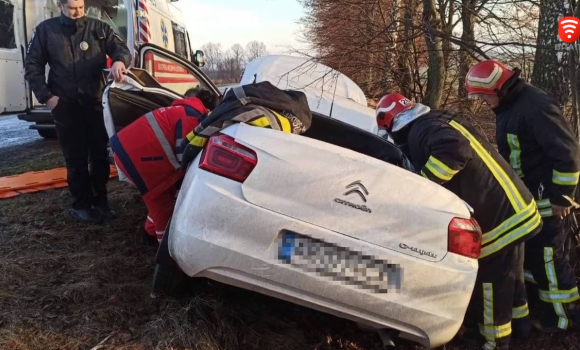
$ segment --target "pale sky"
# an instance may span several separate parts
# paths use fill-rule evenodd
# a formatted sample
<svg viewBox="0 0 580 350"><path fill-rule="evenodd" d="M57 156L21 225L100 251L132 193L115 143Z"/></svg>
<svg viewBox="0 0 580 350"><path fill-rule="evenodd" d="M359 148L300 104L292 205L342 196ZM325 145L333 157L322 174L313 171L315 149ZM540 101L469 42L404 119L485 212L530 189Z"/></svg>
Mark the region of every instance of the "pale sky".
<svg viewBox="0 0 580 350"><path fill-rule="evenodd" d="M173 3L183 11L193 48L198 48L208 42L220 42L224 50L230 48L233 44L238 43L245 47L247 43L253 40L263 41L270 53L283 53L287 51L285 46L304 47L297 39L296 32L300 31L300 26L296 23L303 14L302 6L295 0L181 0Z"/></svg>

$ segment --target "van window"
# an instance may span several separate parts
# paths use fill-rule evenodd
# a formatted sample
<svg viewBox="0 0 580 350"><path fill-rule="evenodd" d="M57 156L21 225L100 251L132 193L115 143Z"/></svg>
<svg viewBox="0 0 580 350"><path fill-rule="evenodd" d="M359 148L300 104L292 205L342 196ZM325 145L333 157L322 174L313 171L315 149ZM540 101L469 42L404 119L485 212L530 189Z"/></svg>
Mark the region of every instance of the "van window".
<svg viewBox="0 0 580 350"><path fill-rule="evenodd" d="M180 26L173 22L172 22L174 41L175 53L182 57L187 58L186 32L184 28Z"/></svg>
<svg viewBox="0 0 580 350"><path fill-rule="evenodd" d="M127 43L127 10L124 4L124 0L85 0L85 16L98 19L106 23Z"/></svg>
<svg viewBox="0 0 580 350"><path fill-rule="evenodd" d="M145 52L142 67L144 69L155 78L160 85L181 95L183 95L188 89L197 87L199 86L204 89L208 89L196 72L190 70L189 68L168 55L151 50Z"/></svg>
<svg viewBox="0 0 580 350"><path fill-rule="evenodd" d="M4 0L0 0L0 49L12 49L16 48L14 28L14 5L11 4L10 1Z"/></svg>

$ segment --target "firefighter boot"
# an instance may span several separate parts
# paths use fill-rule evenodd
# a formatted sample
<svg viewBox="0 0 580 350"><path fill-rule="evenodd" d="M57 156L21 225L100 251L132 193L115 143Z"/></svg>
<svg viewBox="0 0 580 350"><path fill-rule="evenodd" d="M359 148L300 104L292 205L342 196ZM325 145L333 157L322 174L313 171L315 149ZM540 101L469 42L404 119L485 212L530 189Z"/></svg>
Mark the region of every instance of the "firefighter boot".
<svg viewBox="0 0 580 350"><path fill-rule="evenodd" d="M463 327L458 334L458 338L463 342L465 346L468 346L482 350L509 350L509 339L498 339L497 343L492 340L488 341L485 337L483 337L477 328L467 328Z"/></svg>

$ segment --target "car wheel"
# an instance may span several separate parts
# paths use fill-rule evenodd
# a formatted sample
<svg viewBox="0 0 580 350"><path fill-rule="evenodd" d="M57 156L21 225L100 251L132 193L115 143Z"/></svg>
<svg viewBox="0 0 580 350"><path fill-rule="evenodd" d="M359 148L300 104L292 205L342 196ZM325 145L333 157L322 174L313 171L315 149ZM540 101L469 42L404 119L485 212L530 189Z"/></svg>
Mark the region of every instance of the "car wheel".
<svg viewBox="0 0 580 350"><path fill-rule="evenodd" d="M55 129L37 129L38 134L42 137L46 139L55 139L57 138L57 134Z"/></svg>
<svg viewBox="0 0 580 350"><path fill-rule="evenodd" d="M170 296L183 292L187 283L188 277L179 267L171 265L165 265L157 264L155 270L153 278L153 294L162 294Z"/></svg>

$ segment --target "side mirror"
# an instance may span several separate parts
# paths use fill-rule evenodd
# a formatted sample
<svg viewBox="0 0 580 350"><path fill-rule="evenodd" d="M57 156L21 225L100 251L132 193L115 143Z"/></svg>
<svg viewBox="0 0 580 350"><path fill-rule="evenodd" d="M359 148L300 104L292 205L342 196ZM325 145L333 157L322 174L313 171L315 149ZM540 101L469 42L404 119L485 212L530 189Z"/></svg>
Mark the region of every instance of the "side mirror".
<svg viewBox="0 0 580 350"><path fill-rule="evenodd" d="M196 50L195 54L194 55L192 51L191 57L192 55L192 61L195 65L199 67L203 67L205 64L205 57L204 52L200 50Z"/></svg>

